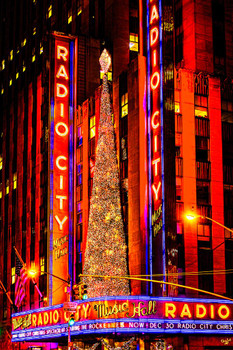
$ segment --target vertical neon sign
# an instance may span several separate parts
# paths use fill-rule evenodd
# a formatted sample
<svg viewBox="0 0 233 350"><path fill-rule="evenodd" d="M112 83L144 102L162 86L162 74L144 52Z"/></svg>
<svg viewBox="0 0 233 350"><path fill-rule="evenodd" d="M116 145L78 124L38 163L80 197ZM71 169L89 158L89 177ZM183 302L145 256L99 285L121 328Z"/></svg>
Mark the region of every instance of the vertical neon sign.
<svg viewBox="0 0 233 350"><path fill-rule="evenodd" d="M161 10L161 8L159 0L147 0L147 38L148 42L147 46L148 50L148 56L147 60L148 70L148 134L149 168L149 184L150 182L149 199L150 204L149 211L149 225L150 229L149 236L150 248L149 246L150 264L150 275L152 275L152 241L163 229L163 184L163 172L162 131L162 115L163 111L162 104L162 86L161 82L162 66L161 62L162 52ZM163 254L164 256L164 237L161 238ZM150 293L152 293L152 285L150 285ZM164 273L164 260L162 263Z"/></svg>
<svg viewBox="0 0 233 350"><path fill-rule="evenodd" d="M52 182L50 177L50 242L50 266L49 268L50 272L57 276L67 280L68 276L69 226L69 140L70 128L69 124L70 70L70 62L69 41L65 40L60 40L55 38L54 89L53 93L54 97L53 124L51 120L51 134L53 134L53 139L51 145L50 172L52 175ZM57 304L63 302L66 298L64 291L60 289L62 283L58 278L50 279L50 292L52 296L49 303Z"/></svg>

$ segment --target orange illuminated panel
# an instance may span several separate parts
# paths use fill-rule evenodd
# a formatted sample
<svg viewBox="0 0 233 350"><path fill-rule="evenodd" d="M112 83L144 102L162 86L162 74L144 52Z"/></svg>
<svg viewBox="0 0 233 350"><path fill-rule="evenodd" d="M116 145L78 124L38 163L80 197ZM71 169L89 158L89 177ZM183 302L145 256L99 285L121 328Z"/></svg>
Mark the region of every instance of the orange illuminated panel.
<svg viewBox="0 0 233 350"><path fill-rule="evenodd" d="M68 203L69 193L68 182L69 184L69 147L69 75L69 42L56 39L55 42L55 63L54 86L54 158L53 167L54 171L53 178L53 269L52 273L57 276L66 280L68 275L68 257L69 211ZM54 278L52 290L53 296L53 304L61 303L65 297L62 289L58 289L61 285L61 280Z"/></svg>
<svg viewBox="0 0 233 350"><path fill-rule="evenodd" d="M161 127L160 104L160 64L159 21L159 17L158 0L151 0L149 6L149 29L150 51L150 83L151 105L151 180L152 206L152 217L153 235L156 236L162 228L162 191L161 168Z"/></svg>

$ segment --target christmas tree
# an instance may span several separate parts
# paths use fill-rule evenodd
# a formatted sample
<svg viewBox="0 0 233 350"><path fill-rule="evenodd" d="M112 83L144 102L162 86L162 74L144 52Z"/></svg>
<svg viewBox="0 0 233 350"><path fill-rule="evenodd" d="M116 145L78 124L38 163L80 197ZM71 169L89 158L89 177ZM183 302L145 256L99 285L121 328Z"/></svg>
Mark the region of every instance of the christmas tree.
<svg viewBox="0 0 233 350"><path fill-rule="evenodd" d="M109 92L108 88L107 73L111 63L110 56L105 49L101 54L100 61L101 69L104 73L101 95L100 118L99 122L98 139L96 150L96 159L94 171L92 195L91 197L86 249L83 274L86 275L117 276L123 276L127 275L127 249L126 245L121 211L119 177L117 164L117 160L114 136L114 129L112 121ZM88 298L92 297L116 295L129 295L129 281L125 279L111 278L106 278L84 277L83 280L87 287Z"/></svg>

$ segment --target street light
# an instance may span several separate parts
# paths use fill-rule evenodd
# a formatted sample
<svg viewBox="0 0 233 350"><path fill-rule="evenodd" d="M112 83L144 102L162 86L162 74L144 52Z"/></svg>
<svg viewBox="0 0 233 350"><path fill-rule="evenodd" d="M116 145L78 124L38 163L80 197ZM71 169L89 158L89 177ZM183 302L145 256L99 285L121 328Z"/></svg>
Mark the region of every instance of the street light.
<svg viewBox="0 0 233 350"><path fill-rule="evenodd" d="M69 301L71 301L71 288L70 277L66 280L58 276L46 271L43 271L43 274L49 275L62 281L66 283L67 283L68 287L67 293L69 294ZM71 338L70 329L70 325L71 327L74 323L74 317L71 317L69 321L68 322L68 349L70 349ZM28 275L32 277L33 279L36 275L37 273L38 272L32 269L30 270L28 270ZM72 314L71 316L73 316Z"/></svg>
<svg viewBox="0 0 233 350"><path fill-rule="evenodd" d="M199 215L187 214L186 217L189 220L193 220L199 218L203 219L207 219L207 220L211 221L227 230L232 233L233 233L233 230L229 228L224 225L213 219L203 215Z"/></svg>
<svg viewBox="0 0 233 350"><path fill-rule="evenodd" d="M232 233L233 233L233 230L229 228L215 220L206 216L202 215L195 215L191 213L188 214L184 216L187 218L185 219L192 220L199 218L208 220L216 224L221 227L222 227ZM225 238L225 240L218 245L211 250L213 250L217 249L219 247L226 242L224 241L232 238L231 237L229 238Z"/></svg>

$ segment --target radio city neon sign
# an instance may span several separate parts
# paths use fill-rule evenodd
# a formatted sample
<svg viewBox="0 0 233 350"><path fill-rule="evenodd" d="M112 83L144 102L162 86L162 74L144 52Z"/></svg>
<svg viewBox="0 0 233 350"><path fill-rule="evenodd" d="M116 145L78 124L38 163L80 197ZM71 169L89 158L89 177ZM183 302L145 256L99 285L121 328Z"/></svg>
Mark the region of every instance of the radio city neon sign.
<svg viewBox="0 0 233 350"><path fill-rule="evenodd" d="M154 237L158 232L162 225L160 218L161 216L162 191L161 172L161 129L160 106L160 62L159 51L160 47L159 38L159 21L158 0L149 0L149 33L150 55L150 83L151 105L151 138L152 142L151 153L151 158L152 162L151 167L152 179L151 183L152 201L153 205L152 222Z"/></svg>
<svg viewBox="0 0 233 350"><path fill-rule="evenodd" d="M61 233L66 237L68 230L68 165L69 155L68 151L69 139L69 88L69 42L56 40L55 45L55 85L54 89L55 93L54 104L55 108L54 109L54 205L53 209L55 224L54 232L59 234L54 236L55 240L61 240ZM55 260L60 258L68 253L67 243L58 247L54 245L54 256ZM62 241L67 242L67 239Z"/></svg>

